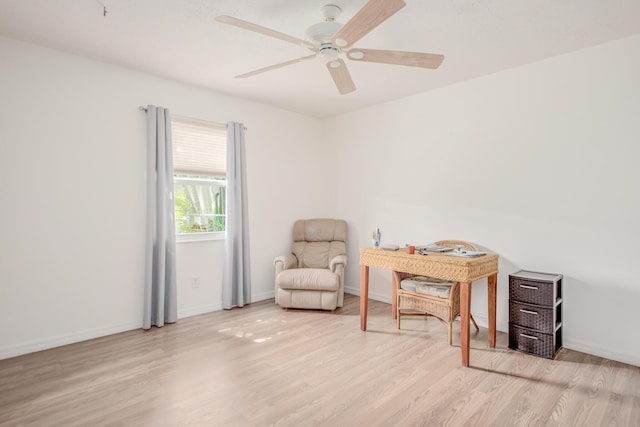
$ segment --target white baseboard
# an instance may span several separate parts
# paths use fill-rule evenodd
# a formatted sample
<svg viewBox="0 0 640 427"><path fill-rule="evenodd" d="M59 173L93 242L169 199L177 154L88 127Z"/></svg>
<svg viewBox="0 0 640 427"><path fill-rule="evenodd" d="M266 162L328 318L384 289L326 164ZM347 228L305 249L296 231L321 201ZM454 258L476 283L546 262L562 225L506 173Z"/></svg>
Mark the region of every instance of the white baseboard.
<svg viewBox="0 0 640 427"><path fill-rule="evenodd" d="M62 335L0 348L0 360L61 346L119 333L141 328L142 322L131 322L128 323L70 334ZM621 353L584 341L572 339L565 336L563 346L568 349L577 351L636 366L640 366L640 356L632 355ZM215 304L183 310L178 313L179 319L221 310L222 304ZM274 298L274 291L270 291L252 295L252 302L257 302ZM370 292L369 298L378 301L389 304L391 303L391 295ZM488 324L488 318L474 316L478 325L486 328ZM345 293L359 296L359 288L345 287ZM508 324L496 324L498 332L508 332Z"/></svg>
<svg viewBox="0 0 640 427"><path fill-rule="evenodd" d="M212 312L217 311L222 309L222 303L216 304L190 308L186 310L182 310L178 312L178 319L180 319L195 316Z"/></svg>
<svg viewBox="0 0 640 427"><path fill-rule="evenodd" d="M474 314L473 316L477 323L479 327L486 328L488 328L488 318L478 316ZM500 332L508 333L509 329L508 328L508 323L504 323L502 322L496 321L496 330ZM474 330L473 327L472 330Z"/></svg>
<svg viewBox="0 0 640 427"><path fill-rule="evenodd" d="M636 355L623 354L612 350L608 348L601 347L592 343L589 343L579 340L572 339L565 336L563 338L563 347L569 349L593 355L612 360L640 367L640 357Z"/></svg>
<svg viewBox="0 0 640 427"><path fill-rule="evenodd" d="M88 340L101 337L132 330L142 328L142 321L128 323L74 333L45 338L0 348L0 360L35 352L66 345Z"/></svg>
<svg viewBox="0 0 640 427"><path fill-rule="evenodd" d="M369 292L369 299L382 302L384 303L391 304L391 296L386 294L382 294L373 292ZM358 296L360 295L360 291L359 287L357 288L349 287L345 286L345 293Z"/></svg>
<svg viewBox="0 0 640 427"><path fill-rule="evenodd" d="M594 344L579 340L575 340L565 336L563 338L563 347L568 349L577 351L632 365L636 366L640 366L640 357L636 355L623 354ZM380 294L369 292L369 299L391 304L391 295ZM488 319L483 317L473 316L480 327L488 328ZM353 287L345 287L345 292L356 296L360 296L360 289ZM508 323L498 322L496 328L498 331L508 333Z"/></svg>
<svg viewBox="0 0 640 427"><path fill-rule="evenodd" d="M358 296L360 295L360 288L358 287L353 287L345 286L345 293Z"/></svg>
<svg viewBox="0 0 640 427"><path fill-rule="evenodd" d="M73 333L44 338L14 345L6 346L0 348L0 360L57 347L80 342L119 333L142 328L142 321L127 323ZM221 304L216 304L192 308L178 312L178 319L189 317L215 311L222 309Z"/></svg>
<svg viewBox="0 0 640 427"><path fill-rule="evenodd" d="M216 304L203 306L199 307L191 308L187 310L183 310L178 312L178 319L180 319L195 316L212 312L218 311L223 309L222 303L220 302ZM251 303L266 300L275 298L275 291L265 292L256 294L252 294Z"/></svg>
<svg viewBox="0 0 640 427"><path fill-rule="evenodd" d="M142 328L142 322L140 321L91 330L45 338L8 346L0 347L0 360L35 352L106 336L119 333ZM181 319L217 311L222 309L222 303L195 307L184 310L178 311L178 319ZM272 298L274 298L274 291L253 295L252 302L256 302Z"/></svg>
<svg viewBox="0 0 640 427"><path fill-rule="evenodd" d="M275 298L275 290L271 290L273 291L264 292L256 294L252 294L252 302L257 302L261 301Z"/></svg>

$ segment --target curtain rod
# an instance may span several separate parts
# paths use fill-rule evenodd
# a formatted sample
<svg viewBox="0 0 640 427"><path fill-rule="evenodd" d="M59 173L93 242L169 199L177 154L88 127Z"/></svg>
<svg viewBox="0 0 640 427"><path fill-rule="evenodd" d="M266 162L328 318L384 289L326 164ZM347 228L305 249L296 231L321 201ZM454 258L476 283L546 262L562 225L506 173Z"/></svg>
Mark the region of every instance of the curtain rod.
<svg viewBox="0 0 640 427"><path fill-rule="evenodd" d="M225 129L229 125L220 123L209 121L211 123L215 125L225 127ZM139 110L142 111L147 112L147 107L141 106L139 106ZM248 130L249 129L245 126L244 125L244 130Z"/></svg>

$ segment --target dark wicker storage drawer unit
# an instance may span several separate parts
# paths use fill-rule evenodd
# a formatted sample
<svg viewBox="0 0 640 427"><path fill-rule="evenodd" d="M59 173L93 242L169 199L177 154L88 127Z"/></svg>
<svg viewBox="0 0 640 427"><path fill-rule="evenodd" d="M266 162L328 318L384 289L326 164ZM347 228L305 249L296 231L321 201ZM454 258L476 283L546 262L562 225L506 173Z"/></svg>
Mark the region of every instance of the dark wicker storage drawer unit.
<svg viewBox="0 0 640 427"><path fill-rule="evenodd" d="M509 276L509 348L529 353L538 356L553 359L556 353L562 346L562 275L521 270Z"/></svg>

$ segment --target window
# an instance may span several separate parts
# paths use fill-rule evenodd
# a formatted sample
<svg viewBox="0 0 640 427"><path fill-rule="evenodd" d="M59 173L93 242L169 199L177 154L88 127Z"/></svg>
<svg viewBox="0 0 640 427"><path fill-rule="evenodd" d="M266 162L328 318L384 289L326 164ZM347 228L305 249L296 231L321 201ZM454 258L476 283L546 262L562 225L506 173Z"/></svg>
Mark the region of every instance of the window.
<svg viewBox="0 0 640 427"><path fill-rule="evenodd" d="M172 118L172 132L174 175L174 190L176 229L176 234L188 237L205 237L202 233L206 233L208 238L215 238L215 232L221 238L225 230L226 212L226 127L214 123L176 116Z"/></svg>

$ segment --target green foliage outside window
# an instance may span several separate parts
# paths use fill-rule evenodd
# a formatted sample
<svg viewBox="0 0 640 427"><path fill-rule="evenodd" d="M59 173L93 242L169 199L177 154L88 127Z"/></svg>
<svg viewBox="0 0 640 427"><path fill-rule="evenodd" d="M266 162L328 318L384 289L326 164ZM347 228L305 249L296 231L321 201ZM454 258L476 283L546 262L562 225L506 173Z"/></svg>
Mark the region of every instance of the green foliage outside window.
<svg viewBox="0 0 640 427"><path fill-rule="evenodd" d="M226 181L219 179L186 177L176 177L174 187L176 233L220 232L225 231L226 205Z"/></svg>

